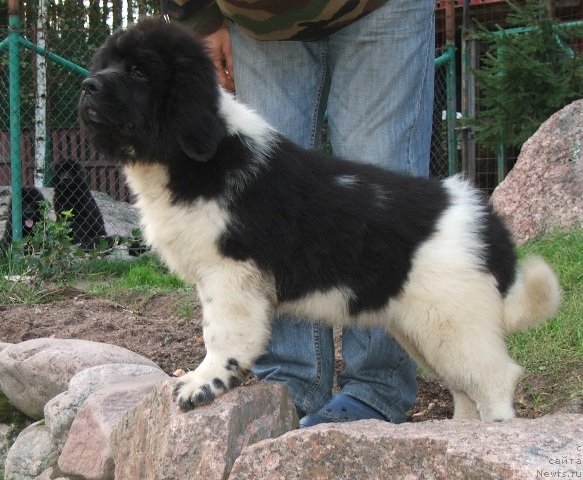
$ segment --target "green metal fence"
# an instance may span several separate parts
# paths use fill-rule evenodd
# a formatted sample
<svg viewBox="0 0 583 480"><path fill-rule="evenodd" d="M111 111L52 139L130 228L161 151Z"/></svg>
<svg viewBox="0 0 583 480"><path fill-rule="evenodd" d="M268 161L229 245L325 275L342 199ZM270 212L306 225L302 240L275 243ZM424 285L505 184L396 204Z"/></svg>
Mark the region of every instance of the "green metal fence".
<svg viewBox="0 0 583 480"><path fill-rule="evenodd" d="M9 16L9 33L0 44L0 53L8 50L8 89L1 89L9 92L8 98L9 122L9 142L0 142L0 160L5 168L7 164L5 153L9 150L10 165L9 172L12 195L12 238L17 239L22 238L22 186L30 184L27 177L33 173L25 171L30 162L23 162L23 149L31 156L31 127L34 123L31 112L33 100L30 95L34 87L34 72L32 68L35 55L42 55L55 64L61 67L62 71L57 71L53 81L56 85L71 83L63 80L63 73L73 72L74 76L73 84L78 85L80 75L86 75L87 71L70 60L39 47L28 40L25 36L21 35L18 16ZM63 96L71 93L56 88L52 99L64 111L75 112L76 95L71 95L67 101L63 101ZM0 103L0 113L2 120L0 128L4 133L5 125L6 98L1 98ZM46 168L47 175L43 184L48 185L50 177L50 162L47 157ZM77 123L76 116L67 123L72 125ZM46 140L49 132L39 132ZM6 184L6 179L0 178L0 185ZM6 167L3 176L7 176ZM4 134L1 139L7 140ZM58 117L55 123L60 123ZM1 83L5 83L4 77Z"/></svg>
<svg viewBox="0 0 583 480"><path fill-rule="evenodd" d="M12 223L14 240L22 237L22 187L32 187L39 169L38 158L35 163L35 141L39 135L43 139L46 152L42 168L42 186L51 186L51 178L54 165L64 159L73 159L81 164L92 190L105 192L117 200L129 201L129 194L118 165L92 151L79 128L76 112L81 80L88 73L81 65L88 65L91 55L95 48L103 42L108 32L83 29L52 32L48 39L49 50L40 48L27 39L27 32L20 32L18 17L11 17L8 31L0 32L0 66L7 67L0 69L0 186L12 185ZM452 45L438 51L436 61L434 121L431 151L431 175L441 177L450 175L459 171L455 124L456 120L455 49ZM46 131L42 132L35 131L35 103L36 81L35 61L38 54L47 58Z"/></svg>

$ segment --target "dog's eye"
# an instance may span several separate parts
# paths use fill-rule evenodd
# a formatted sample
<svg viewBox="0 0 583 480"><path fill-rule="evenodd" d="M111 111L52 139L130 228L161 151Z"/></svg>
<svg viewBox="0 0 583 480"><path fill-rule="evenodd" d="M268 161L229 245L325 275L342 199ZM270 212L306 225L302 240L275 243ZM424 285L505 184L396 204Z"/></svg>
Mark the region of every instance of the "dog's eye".
<svg viewBox="0 0 583 480"><path fill-rule="evenodd" d="M134 78L140 79L144 79L146 78L144 74L140 69L138 66L134 65L130 67L130 76Z"/></svg>

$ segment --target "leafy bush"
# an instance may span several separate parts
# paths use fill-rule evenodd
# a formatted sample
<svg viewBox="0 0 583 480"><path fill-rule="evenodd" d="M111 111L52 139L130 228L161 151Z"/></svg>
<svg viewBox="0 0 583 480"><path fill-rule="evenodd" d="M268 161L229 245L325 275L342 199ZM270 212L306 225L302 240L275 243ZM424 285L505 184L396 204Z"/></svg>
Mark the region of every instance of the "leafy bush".
<svg viewBox="0 0 583 480"><path fill-rule="evenodd" d="M38 222L33 226L32 233L21 240L15 242L10 246L2 263L1 271L7 275L15 276L24 275L31 277L37 277L43 280L51 280L61 278L71 273L74 269L79 258L83 256L83 252L78 246L73 244L71 239L69 223L72 216L72 212L64 212L55 220L50 219L51 204L47 200L39 202L43 221Z"/></svg>

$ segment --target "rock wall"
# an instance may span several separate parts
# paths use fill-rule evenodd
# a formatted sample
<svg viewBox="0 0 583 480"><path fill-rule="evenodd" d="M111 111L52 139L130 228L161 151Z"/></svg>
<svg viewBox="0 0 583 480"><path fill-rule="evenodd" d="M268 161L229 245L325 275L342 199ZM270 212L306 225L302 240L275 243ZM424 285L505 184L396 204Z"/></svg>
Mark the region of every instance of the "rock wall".
<svg viewBox="0 0 583 480"><path fill-rule="evenodd" d="M35 412L40 408L44 413L44 420L31 425L20 434L8 452L5 465L5 480L192 480L203 480L378 479L487 479L583 478L583 414L560 414L533 420L518 419L497 423L446 420L396 425L374 420L340 424L326 424L299 430L295 406L283 384L265 383L234 389L207 406L188 412L179 411L172 398L174 381L148 360L132 352L105 344L75 340L37 339L14 345L0 344L0 384L17 408L29 411L33 395ZM90 361L76 362L85 355Z"/></svg>

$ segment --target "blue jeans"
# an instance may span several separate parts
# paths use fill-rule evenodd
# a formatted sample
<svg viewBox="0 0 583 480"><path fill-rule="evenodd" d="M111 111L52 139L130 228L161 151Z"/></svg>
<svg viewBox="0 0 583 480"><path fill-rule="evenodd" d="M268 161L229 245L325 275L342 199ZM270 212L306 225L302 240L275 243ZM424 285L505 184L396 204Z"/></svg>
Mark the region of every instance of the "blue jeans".
<svg viewBox="0 0 583 480"><path fill-rule="evenodd" d="M434 53L433 0L390 0L384 6L321 41L311 42L261 42L252 39L231 28L235 80L238 98L255 109L275 127L296 143L308 148L319 148L324 112L328 112L329 137L334 154L417 176L428 176L432 112L434 71ZM383 331L345 328L343 332L342 351L345 367L338 377L338 384L343 392L371 406L396 424L405 420L405 413L415 402L417 385L415 365L397 343ZM262 380L286 382L298 407L305 413L316 412L331 398L334 374L334 346L332 328L286 317L274 319L272 339L267 353L258 359L254 372Z"/></svg>

